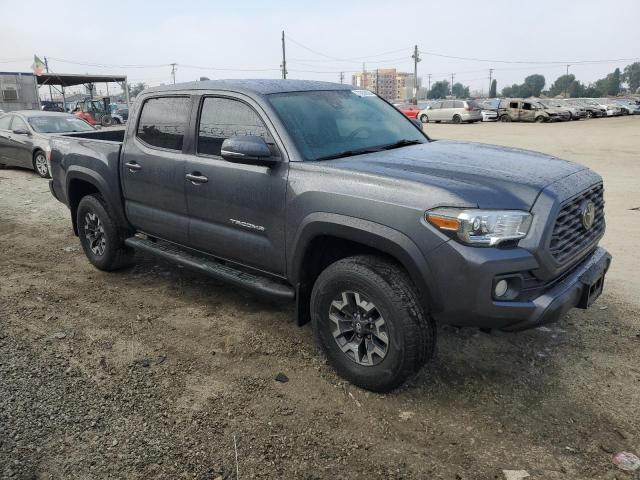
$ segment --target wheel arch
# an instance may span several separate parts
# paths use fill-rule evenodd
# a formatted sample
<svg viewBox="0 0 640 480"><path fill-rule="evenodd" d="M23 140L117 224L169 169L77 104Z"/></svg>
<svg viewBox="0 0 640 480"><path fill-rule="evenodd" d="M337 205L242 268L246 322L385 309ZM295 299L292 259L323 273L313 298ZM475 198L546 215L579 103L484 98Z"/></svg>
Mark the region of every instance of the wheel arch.
<svg viewBox="0 0 640 480"><path fill-rule="evenodd" d="M437 310L440 304L435 281L431 271L421 251L411 239L399 231L377 223L335 214L318 213L310 215L301 225L293 243L292 255L288 259L287 273L290 281L296 288L298 324L301 325L309 321L308 301L315 279L326 266L342 258L365 253L383 256L399 265L407 272L423 301L426 310Z"/></svg>
<svg viewBox="0 0 640 480"><path fill-rule="evenodd" d="M67 171L66 180L66 193L68 205L70 210L74 233L78 236L77 221L76 217L78 205L83 197L95 193L100 194L110 207L116 217L116 221L123 226L128 224L119 203L120 199L114 200L112 197L106 181L94 171L76 166ZM119 202L114 204L115 201Z"/></svg>

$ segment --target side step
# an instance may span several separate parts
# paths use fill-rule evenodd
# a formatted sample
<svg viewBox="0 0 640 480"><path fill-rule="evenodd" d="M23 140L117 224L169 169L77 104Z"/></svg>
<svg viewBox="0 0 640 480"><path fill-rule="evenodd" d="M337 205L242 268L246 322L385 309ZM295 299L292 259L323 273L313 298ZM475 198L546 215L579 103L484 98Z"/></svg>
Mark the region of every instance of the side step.
<svg viewBox="0 0 640 480"><path fill-rule="evenodd" d="M172 262L231 284L246 288L255 292L285 300L294 300L295 292L292 287L269 277L238 269L206 256L192 253L169 242L158 240L153 241L149 239L135 236L124 240L127 246L153 254Z"/></svg>

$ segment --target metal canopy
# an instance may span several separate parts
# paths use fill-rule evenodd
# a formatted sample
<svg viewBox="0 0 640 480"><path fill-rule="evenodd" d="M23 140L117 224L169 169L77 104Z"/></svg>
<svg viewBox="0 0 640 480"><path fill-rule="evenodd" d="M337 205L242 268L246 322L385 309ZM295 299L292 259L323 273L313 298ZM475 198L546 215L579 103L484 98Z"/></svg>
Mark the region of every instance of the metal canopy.
<svg viewBox="0 0 640 480"><path fill-rule="evenodd" d="M96 83L106 83L110 82L119 83L127 82L127 77L119 75L90 75L68 74L44 73L41 75L36 77L38 85L55 85L65 87Z"/></svg>

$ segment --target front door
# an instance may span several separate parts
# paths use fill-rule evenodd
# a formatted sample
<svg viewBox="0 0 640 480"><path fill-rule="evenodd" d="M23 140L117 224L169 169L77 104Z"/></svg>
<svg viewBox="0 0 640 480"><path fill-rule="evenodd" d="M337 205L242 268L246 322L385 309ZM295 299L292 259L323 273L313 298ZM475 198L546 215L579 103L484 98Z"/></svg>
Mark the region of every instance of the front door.
<svg viewBox="0 0 640 480"><path fill-rule="evenodd" d="M136 132L130 133L125 142L120 165L126 213L130 222L139 230L151 235L177 243L186 244L188 240L188 219L185 192L185 168L186 156L183 152L184 137L189 125L191 98L184 96L166 96L146 99L143 104Z"/></svg>
<svg viewBox="0 0 640 480"><path fill-rule="evenodd" d="M10 134L11 143L10 152L14 160L13 164L19 166L27 168L33 168L33 160L32 156L33 152L33 139L31 130L24 119L17 115L14 115L11 127L12 132ZM17 134L16 131L21 131L26 133Z"/></svg>
<svg viewBox="0 0 640 480"><path fill-rule="evenodd" d="M522 108L520 112L520 121L527 122L535 122L535 110L533 104L529 102L522 102Z"/></svg>
<svg viewBox="0 0 640 480"><path fill-rule="evenodd" d="M227 138L238 135L257 135L263 137L269 145L273 155L281 155L274 139L274 131L264 122L255 105L239 98L211 96L201 99L200 118L197 124L194 153L187 162L186 171L189 176L186 183L186 192L189 216L189 245L215 256L275 274L283 274L285 266L284 249L284 232L285 200L288 163L280 162L273 168L235 163L224 160L220 154L222 142Z"/></svg>
<svg viewBox="0 0 640 480"><path fill-rule="evenodd" d="M0 117L0 163L9 165L10 155L10 149L11 147L9 138L11 133L11 123L13 116L8 114Z"/></svg>

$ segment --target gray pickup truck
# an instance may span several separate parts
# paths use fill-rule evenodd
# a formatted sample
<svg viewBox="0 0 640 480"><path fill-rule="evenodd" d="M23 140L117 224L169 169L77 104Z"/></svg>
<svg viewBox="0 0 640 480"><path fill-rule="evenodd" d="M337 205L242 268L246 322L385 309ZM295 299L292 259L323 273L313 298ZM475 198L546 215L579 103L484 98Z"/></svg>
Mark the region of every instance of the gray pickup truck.
<svg viewBox="0 0 640 480"><path fill-rule="evenodd" d="M542 154L498 146L428 139L420 127L378 96L351 86L321 82L282 80L208 81L147 89L137 98L126 130L110 130L53 137L49 157L52 195L69 207L74 229L89 260L100 270L113 270L129 265L137 249L271 297L296 301L299 325L310 321L319 344L336 370L354 384L376 391L392 390L421 368L434 352L437 323L517 331L554 321L573 307L586 308L600 295L611 257L598 243L605 231L602 179L588 168Z"/></svg>

